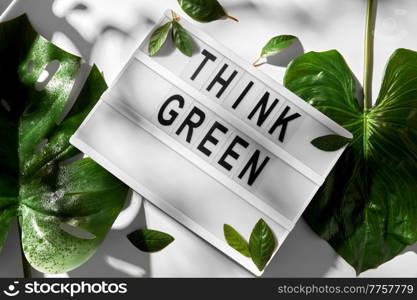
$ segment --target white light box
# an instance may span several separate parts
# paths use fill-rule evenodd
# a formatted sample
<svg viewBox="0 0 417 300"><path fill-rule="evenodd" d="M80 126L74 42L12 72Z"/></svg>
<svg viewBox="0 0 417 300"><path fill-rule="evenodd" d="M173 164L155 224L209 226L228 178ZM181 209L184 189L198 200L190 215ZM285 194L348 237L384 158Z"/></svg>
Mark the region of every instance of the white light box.
<svg viewBox="0 0 417 300"><path fill-rule="evenodd" d="M142 43L111 86L71 139L71 143L89 156L132 188L186 227L245 267L256 275L262 275L250 259L240 254L226 243L223 233L223 225L228 223L248 239L252 229L259 219L263 218L273 231L278 242L277 251L344 150L325 152L311 146L311 140L324 135L334 134L351 137L350 133L278 83L181 18L180 24L190 33L194 46L194 54L189 58L175 48L170 38L157 56L149 57L148 50L149 35ZM167 11L155 28L170 20L170 11Z"/></svg>

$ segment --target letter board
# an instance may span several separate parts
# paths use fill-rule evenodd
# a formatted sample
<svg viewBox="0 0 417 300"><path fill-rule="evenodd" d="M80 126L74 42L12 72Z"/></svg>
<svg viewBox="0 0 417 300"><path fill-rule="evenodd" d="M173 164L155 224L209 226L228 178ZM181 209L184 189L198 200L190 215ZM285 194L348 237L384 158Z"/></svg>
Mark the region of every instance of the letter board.
<svg viewBox="0 0 417 300"><path fill-rule="evenodd" d="M149 36L140 45L116 79L71 139L71 143L172 217L245 267L256 275L262 274L249 258L243 256L227 244L223 235L223 224L230 224L247 239L253 227L260 218L264 219L272 229L278 241L277 251L340 156L344 149L333 152L324 152L312 146L310 141L323 135L334 134L351 137L350 133L287 89L181 18L181 23L193 38L194 55L188 58L175 48L170 39L158 55L150 57L147 52ZM168 10L155 28L170 20L170 14Z"/></svg>

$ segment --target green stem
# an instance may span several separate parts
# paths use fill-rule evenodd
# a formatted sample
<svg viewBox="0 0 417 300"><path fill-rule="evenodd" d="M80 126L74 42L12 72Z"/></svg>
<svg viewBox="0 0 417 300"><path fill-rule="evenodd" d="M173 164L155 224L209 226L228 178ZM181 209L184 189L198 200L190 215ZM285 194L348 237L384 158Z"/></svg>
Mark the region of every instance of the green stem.
<svg viewBox="0 0 417 300"><path fill-rule="evenodd" d="M364 45L365 51L364 60L364 79L363 86L364 92L363 107L365 111L371 108L372 104L372 81L373 59L373 53L374 15L374 2L378 0L367 0L366 24L365 25L365 38Z"/></svg>
<svg viewBox="0 0 417 300"><path fill-rule="evenodd" d="M22 242L22 232L20 224L19 219L17 221L18 225L19 239L20 243L21 257L22 266L24 278L31 278L32 276L31 271L31 267L24 254Z"/></svg>

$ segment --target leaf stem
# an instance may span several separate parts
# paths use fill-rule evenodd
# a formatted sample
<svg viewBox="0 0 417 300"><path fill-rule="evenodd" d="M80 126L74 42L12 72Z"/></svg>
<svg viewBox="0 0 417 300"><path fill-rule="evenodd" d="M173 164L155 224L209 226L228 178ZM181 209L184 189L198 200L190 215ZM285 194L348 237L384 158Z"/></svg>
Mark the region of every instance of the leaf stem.
<svg viewBox="0 0 417 300"><path fill-rule="evenodd" d="M171 11L173 21L179 22L180 21L180 17L172 10Z"/></svg>
<svg viewBox="0 0 417 300"><path fill-rule="evenodd" d="M261 65L263 63L258 64L258 63L261 59L261 57L258 58L251 64L255 67L257 67Z"/></svg>
<svg viewBox="0 0 417 300"><path fill-rule="evenodd" d="M32 278L32 276L31 267L25 256L23 249L22 238L22 232L20 224L19 219L17 219L18 228L19 236L19 241L21 253L21 259L23 272L24 278Z"/></svg>
<svg viewBox="0 0 417 300"><path fill-rule="evenodd" d="M240 21L236 18L232 16L228 15L226 15L226 18L230 19L234 21L238 22Z"/></svg>
<svg viewBox="0 0 417 300"><path fill-rule="evenodd" d="M374 24L374 14L375 10L374 4L376 0L367 0L367 5L366 18L365 29L364 52L364 77L363 88L364 92L363 107L365 111L371 108L372 104L372 86L373 64L373 52L374 48L373 44Z"/></svg>

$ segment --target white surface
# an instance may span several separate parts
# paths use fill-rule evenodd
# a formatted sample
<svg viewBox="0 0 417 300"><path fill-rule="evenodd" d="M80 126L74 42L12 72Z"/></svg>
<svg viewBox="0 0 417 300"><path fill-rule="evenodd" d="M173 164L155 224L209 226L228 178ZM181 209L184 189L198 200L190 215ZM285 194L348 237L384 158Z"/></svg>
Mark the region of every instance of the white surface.
<svg viewBox="0 0 417 300"><path fill-rule="evenodd" d="M149 203L145 203L145 208L139 209L139 200L136 196L118 219L103 244L92 259L79 268L62 276L120 276L169 276L246 277L251 275L231 260L174 221ZM239 18L241 22L223 21L196 25L249 61L254 61L266 41L272 36L280 34L293 34L299 37L306 51L322 51L335 48L341 52L357 77L362 81L362 44L365 0L342 1L326 0L222 0L229 13ZM181 13L175 0L89 0L18 0L12 14L17 15L25 10L37 30L66 50L81 55L89 62L95 62L104 73L106 80L110 83L142 39L166 8L171 7ZM332 250L328 244L319 239L301 219L263 276L317 276L321 277L346 276L355 276L354 270ZM417 42L414 37L417 33L417 2L413 0L380 1L375 35L374 97L377 93L384 66L389 56L396 48L403 47L417 50ZM175 235L176 241L162 252L150 255L138 252L124 236L146 223L148 227L165 231ZM417 276L417 247L413 246L394 259L375 270L365 272L360 276ZM17 233L14 227L0 255L0 276L20 276ZM261 69L281 82L285 68L272 65L264 65ZM0 9L4 9L4 4L9 0L1 0Z"/></svg>
<svg viewBox="0 0 417 300"><path fill-rule="evenodd" d="M191 58L184 55L171 42L163 48L163 54L153 57L148 56L149 37L145 39L95 107L71 138L70 142L160 209L256 275L262 275L253 262L230 247L225 240L223 230L224 223L230 224L245 236L249 236L254 225L261 218L265 220L275 234L278 244L274 254L279 251L289 233L316 192L344 150L326 153L313 147L309 142L316 137L331 134L337 134L352 137L350 133L246 61L182 18L180 22L189 34L197 51ZM238 96L244 89L237 85L242 75L247 74L261 86L264 92L275 93L279 103L266 122L274 123L284 107L291 108L290 113L300 112L298 120L289 124L284 141L278 141L277 134L271 135L256 124L249 124L246 113L239 114L233 110L228 110L224 102L235 89ZM217 144L209 158L196 149L199 142L215 120L224 125L230 136ZM260 151L262 157L268 156L269 161L253 186L238 178L238 174L255 151ZM201 126L193 131L193 137L188 144L184 137L174 133L191 107L197 107L205 112L205 120ZM177 112L176 121L170 126L162 126L157 119L158 111L165 101L174 94L179 94L186 99L184 108L174 108ZM238 71L236 77L224 92L221 100L216 97L217 89L207 92L206 88L223 65ZM229 160L232 169L227 171L217 163L234 137L242 137L249 145L245 151L238 151L241 159ZM204 78L204 85L197 86L190 78L203 59L202 50L216 51L216 59L199 72L198 79ZM261 96L257 95L242 99L249 113L256 106ZM172 12L168 9L150 33L170 20ZM314 170L307 167L314 164Z"/></svg>

